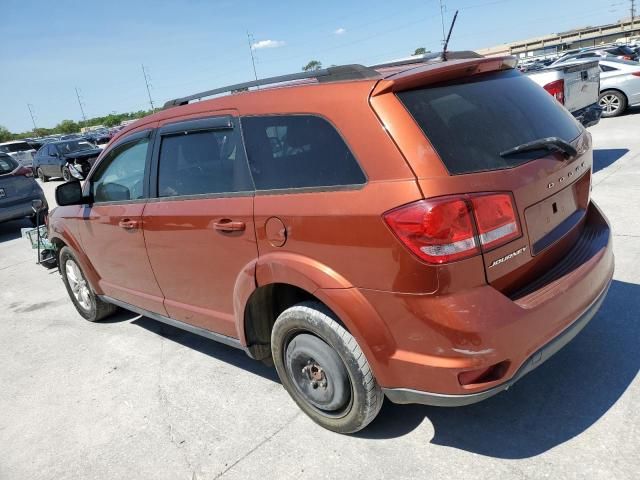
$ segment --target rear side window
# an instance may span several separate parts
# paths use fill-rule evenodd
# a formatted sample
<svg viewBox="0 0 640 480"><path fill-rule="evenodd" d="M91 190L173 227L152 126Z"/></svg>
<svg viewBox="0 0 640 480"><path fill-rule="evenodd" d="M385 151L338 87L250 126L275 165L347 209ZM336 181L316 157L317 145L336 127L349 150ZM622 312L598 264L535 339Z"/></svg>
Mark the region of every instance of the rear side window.
<svg viewBox="0 0 640 480"><path fill-rule="evenodd" d="M253 191L241 142L241 138L236 129L225 129L184 132L163 136L159 156L158 193L160 197L206 194L216 194Z"/></svg>
<svg viewBox="0 0 640 480"><path fill-rule="evenodd" d="M28 143L24 142L14 143L0 146L0 152L9 153L14 153L31 150L32 148Z"/></svg>
<svg viewBox="0 0 640 480"><path fill-rule="evenodd" d="M555 136L569 142L573 140L581 133L581 129L573 117L548 93L525 76L513 70L478 75L458 82L449 82L411 91L402 92L397 95L435 148L450 173L459 174L510 168L547 154L546 150L533 151L525 155L501 157L500 153L527 142L547 137Z"/></svg>
<svg viewBox="0 0 640 480"><path fill-rule="evenodd" d="M242 119L243 130L248 158L256 189L263 190L361 185L366 182L365 176L347 145L332 125L320 117L309 115L246 117Z"/></svg>
<svg viewBox="0 0 640 480"><path fill-rule="evenodd" d="M13 159L7 155L0 156L0 175L8 174L14 170L18 167L18 163Z"/></svg>

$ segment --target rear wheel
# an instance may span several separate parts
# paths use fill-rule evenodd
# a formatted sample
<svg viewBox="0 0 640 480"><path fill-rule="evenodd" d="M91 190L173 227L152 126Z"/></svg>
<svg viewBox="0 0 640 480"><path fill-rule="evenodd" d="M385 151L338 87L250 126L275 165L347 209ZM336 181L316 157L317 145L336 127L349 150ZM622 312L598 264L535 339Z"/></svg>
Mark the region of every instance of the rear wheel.
<svg viewBox="0 0 640 480"><path fill-rule="evenodd" d="M48 177L42 172L41 168L37 168L37 175L40 180L44 183L49 181L49 177Z"/></svg>
<svg viewBox="0 0 640 480"><path fill-rule="evenodd" d="M70 181L72 177L71 176L69 169L66 166L62 168L62 176L64 181L66 182Z"/></svg>
<svg viewBox="0 0 640 480"><path fill-rule="evenodd" d="M323 427L339 433L354 433L366 427L377 415L382 405L384 396L374 377L367 359L354 338L337 320L333 313L318 302L304 302L285 310L278 318L273 329L271 343L274 363L282 384L298 405L310 418Z"/></svg>
<svg viewBox="0 0 640 480"><path fill-rule="evenodd" d="M117 310L116 306L105 302L98 298L91 288L75 257L72 252L68 247L63 247L60 252L59 261L61 274L69 295L77 310L80 315L87 320L93 322L101 320L111 315Z"/></svg>
<svg viewBox="0 0 640 480"><path fill-rule="evenodd" d="M601 93L599 99L599 105L603 108L602 117L606 118L618 116L626 110L627 104L627 98L623 93L613 90L609 90Z"/></svg>

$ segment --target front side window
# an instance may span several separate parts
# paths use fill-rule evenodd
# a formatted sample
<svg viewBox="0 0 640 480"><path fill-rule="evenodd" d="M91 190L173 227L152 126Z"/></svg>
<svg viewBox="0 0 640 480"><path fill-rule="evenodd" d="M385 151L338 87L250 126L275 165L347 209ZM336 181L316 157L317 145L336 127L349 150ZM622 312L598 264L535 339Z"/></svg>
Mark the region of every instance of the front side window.
<svg viewBox="0 0 640 480"><path fill-rule="evenodd" d="M236 128L218 129L181 132L162 136L159 158L158 183L158 196L163 197L244 192L253 190L243 149L240 136Z"/></svg>
<svg viewBox="0 0 640 480"><path fill-rule="evenodd" d="M345 142L330 123L320 117L309 115L276 115L278 116L248 117L242 119L243 130L248 158L256 189L263 190L357 185L366 184L366 177Z"/></svg>
<svg viewBox="0 0 640 480"><path fill-rule="evenodd" d="M135 200L143 198L143 184L149 139L144 138L137 141L122 145L113 149L101 163L91 181L91 191L95 203L105 202Z"/></svg>

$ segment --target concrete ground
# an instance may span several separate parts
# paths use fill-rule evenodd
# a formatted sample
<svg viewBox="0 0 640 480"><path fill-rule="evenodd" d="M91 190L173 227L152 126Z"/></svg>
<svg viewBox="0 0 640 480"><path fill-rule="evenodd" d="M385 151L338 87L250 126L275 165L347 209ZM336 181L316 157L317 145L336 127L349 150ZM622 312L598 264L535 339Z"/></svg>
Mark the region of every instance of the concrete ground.
<svg viewBox="0 0 640 480"><path fill-rule="evenodd" d="M244 353L126 312L103 324L85 323L72 307L58 273L34 265L35 255L18 233L28 222L0 224L0 479L94 479L395 478L495 478L636 479L640 468L639 370L640 252L640 110L619 118L604 120L592 130L595 152L593 196L613 223L617 264L615 280L599 314L569 346L506 392L477 405L454 409L386 404L376 421L362 433L346 437L321 429L300 412L279 383L273 370L250 360ZM57 182L44 185L50 198Z"/></svg>

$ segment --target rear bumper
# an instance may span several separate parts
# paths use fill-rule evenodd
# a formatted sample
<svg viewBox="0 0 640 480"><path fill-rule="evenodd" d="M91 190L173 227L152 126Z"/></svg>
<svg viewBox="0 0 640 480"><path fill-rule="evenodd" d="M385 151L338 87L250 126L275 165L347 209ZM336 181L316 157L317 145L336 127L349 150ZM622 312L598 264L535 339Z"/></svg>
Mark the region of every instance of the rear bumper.
<svg viewBox="0 0 640 480"><path fill-rule="evenodd" d="M24 199L22 199L16 204L9 206L0 206L0 222L4 222L34 215L31 202L32 200L41 199L46 207L47 203L43 193L42 195L36 193Z"/></svg>
<svg viewBox="0 0 640 480"><path fill-rule="evenodd" d="M542 364L571 341L590 321L598 311L608 291L611 281L610 279L605 288L598 297L577 320L557 336L529 357L510 380L486 390L469 394L454 395L424 392L410 389L396 388L383 388L384 393L391 402L399 404L420 404L444 407L452 407L468 405L482 401L507 389L516 382Z"/></svg>
<svg viewBox="0 0 640 480"><path fill-rule="evenodd" d="M379 383L392 401L426 403L436 405L462 405L482 400L506 388L542 362L569 341L586 325L600 305L613 276L614 262L610 227L594 203L589 206L582 233L572 248L550 269L527 288L508 296L488 284L437 294L407 294L359 289L367 301L382 320L393 342L393 348L374 356L370 362ZM469 381L473 373L497 367L501 368L495 374Z"/></svg>
<svg viewBox="0 0 640 480"><path fill-rule="evenodd" d="M602 109L598 103L593 104L579 110L572 112L573 116L586 128L596 125L600 120L602 113Z"/></svg>

